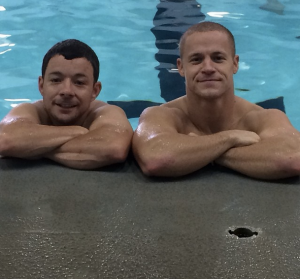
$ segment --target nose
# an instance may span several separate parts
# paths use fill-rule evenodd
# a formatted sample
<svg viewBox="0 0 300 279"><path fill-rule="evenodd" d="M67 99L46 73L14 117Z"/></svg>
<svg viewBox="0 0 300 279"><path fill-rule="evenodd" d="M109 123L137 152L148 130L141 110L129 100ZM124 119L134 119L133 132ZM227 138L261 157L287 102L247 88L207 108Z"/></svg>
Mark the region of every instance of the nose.
<svg viewBox="0 0 300 279"><path fill-rule="evenodd" d="M215 72L214 64L210 57L206 57L208 58L205 58L202 64L202 71L207 74L210 74Z"/></svg>
<svg viewBox="0 0 300 279"><path fill-rule="evenodd" d="M60 95L65 96L73 96L74 94L73 88L72 85L72 81L70 79L66 78L62 83L62 86L60 91Z"/></svg>

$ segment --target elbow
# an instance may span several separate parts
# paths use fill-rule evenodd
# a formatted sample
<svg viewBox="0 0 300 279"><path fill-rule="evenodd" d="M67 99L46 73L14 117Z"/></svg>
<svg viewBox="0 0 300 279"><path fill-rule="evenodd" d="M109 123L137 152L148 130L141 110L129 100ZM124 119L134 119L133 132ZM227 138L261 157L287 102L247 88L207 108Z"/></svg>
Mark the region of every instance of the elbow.
<svg viewBox="0 0 300 279"><path fill-rule="evenodd" d="M286 156L285 158L281 158L277 164L278 168L278 173L282 173L282 177L289 177L296 176L300 175L300 154L296 154Z"/></svg>
<svg viewBox="0 0 300 279"><path fill-rule="evenodd" d="M120 163L124 162L127 158L129 150L129 146L119 145L115 145L113 146L109 146L111 147L107 148L107 153L106 155L111 164L116 163Z"/></svg>
<svg viewBox="0 0 300 279"><path fill-rule="evenodd" d="M132 132L131 130L130 137L123 137L120 135L119 139L116 140L111 142L107 147L106 156L108 160L112 164L117 163L121 163L125 162L128 156L129 151L131 147Z"/></svg>
<svg viewBox="0 0 300 279"><path fill-rule="evenodd" d="M300 157L297 153L296 156L289 157L287 160L288 162L286 170L290 175L291 176L296 176L300 175Z"/></svg>
<svg viewBox="0 0 300 279"><path fill-rule="evenodd" d="M174 160L171 156L165 156L149 154L149 156L136 156L137 160L142 171L144 175L149 176L177 176L174 174L176 173L171 171Z"/></svg>
<svg viewBox="0 0 300 279"><path fill-rule="evenodd" d="M6 134L2 133L4 134L0 134L0 155L3 156L11 156L12 151L13 149L12 140L9 139Z"/></svg>
<svg viewBox="0 0 300 279"><path fill-rule="evenodd" d="M141 169L144 175L151 177L159 176L163 176L162 172L164 168L157 162L153 161L149 162L139 163Z"/></svg>
<svg viewBox="0 0 300 279"><path fill-rule="evenodd" d="M179 176L175 169L176 167L176 163L177 157L171 149L165 148L159 144L159 141L155 140L155 137L151 139L146 140L140 139L136 134L133 138L132 144L132 148L133 154L143 174L150 177L155 176L166 177Z"/></svg>

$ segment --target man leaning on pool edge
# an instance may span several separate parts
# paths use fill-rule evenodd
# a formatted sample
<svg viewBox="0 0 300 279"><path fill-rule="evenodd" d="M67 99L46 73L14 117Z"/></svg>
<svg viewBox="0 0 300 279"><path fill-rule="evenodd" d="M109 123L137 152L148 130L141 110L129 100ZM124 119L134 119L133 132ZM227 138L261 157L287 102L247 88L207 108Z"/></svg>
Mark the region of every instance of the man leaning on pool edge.
<svg viewBox="0 0 300 279"><path fill-rule="evenodd" d="M5 156L32 159L45 157L69 167L79 169L93 169L124 161L129 151L133 132L124 112L121 108L106 103L96 99L100 92L102 85L98 80L99 74L99 61L97 55L89 46L82 42L74 39L70 39L55 44L46 54L43 59L42 72L38 82L40 93L44 99L31 103L23 103L12 109L0 123L0 155Z"/></svg>
<svg viewBox="0 0 300 279"><path fill-rule="evenodd" d="M200 169L212 162L229 168L248 176L260 179L277 179L300 175L300 134L292 125L284 113L276 109L264 109L241 98L234 95L233 75L238 71L239 56L235 52L235 45L234 38L230 31L220 24L209 22L202 22L189 28L183 35L180 41L180 57L177 61L178 70L181 76L185 77L186 87L186 95L157 107L147 108L142 114L133 138L133 150L135 157L144 173L151 176L168 176L173 177L185 175Z"/></svg>

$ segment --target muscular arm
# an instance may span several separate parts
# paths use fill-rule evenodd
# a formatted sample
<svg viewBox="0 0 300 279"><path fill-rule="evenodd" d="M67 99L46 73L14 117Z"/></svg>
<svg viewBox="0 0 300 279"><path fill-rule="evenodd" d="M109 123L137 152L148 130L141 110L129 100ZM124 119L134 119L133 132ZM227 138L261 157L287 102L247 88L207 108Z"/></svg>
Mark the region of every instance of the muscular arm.
<svg viewBox="0 0 300 279"><path fill-rule="evenodd" d="M88 132L88 130L82 127L76 126L65 126L57 127L53 126L41 125L38 113L37 108L34 104L24 103L11 110L11 111L0 123L0 155L22 158L37 158L42 157L47 153L57 148L75 137L82 135Z"/></svg>
<svg viewBox="0 0 300 279"><path fill-rule="evenodd" d="M146 109L141 116L139 125L133 137L133 150L135 157L144 173L151 176L179 176L187 174L200 169L220 156L229 149L235 146L246 145L259 141L259 137L254 133L242 131L226 131L210 135L196 136L192 136L180 133L180 116L177 116L173 109L158 107Z"/></svg>
<svg viewBox="0 0 300 279"><path fill-rule="evenodd" d="M217 159L216 163L255 178L264 179L278 179L298 175L300 174L300 133L295 129L292 126L284 113L276 110L266 110L253 117L250 117L250 121L259 125L255 128L261 139L261 141L250 146L239 147L230 149Z"/></svg>
<svg viewBox="0 0 300 279"><path fill-rule="evenodd" d="M100 107L95 115L95 118L90 127L88 133L85 134L72 139L46 155L47 158L49 158L66 166L79 169L92 169L124 161L128 154L133 132L124 112L119 107L108 105Z"/></svg>

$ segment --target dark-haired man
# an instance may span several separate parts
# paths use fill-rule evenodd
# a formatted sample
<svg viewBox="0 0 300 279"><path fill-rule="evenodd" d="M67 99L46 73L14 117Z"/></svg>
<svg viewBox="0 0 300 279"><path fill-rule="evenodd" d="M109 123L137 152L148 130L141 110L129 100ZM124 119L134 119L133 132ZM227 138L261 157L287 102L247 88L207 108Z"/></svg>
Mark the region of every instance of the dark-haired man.
<svg viewBox="0 0 300 279"><path fill-rule="evenodd" d="M133 152L143 172L148 175L159 176L181 176L197 170L212 162L227 167L254 178L265 179L278 179L300 174L300 133L292 126L284 113L275 109L264 109L234 95L233 75L238 71L239 56L235 54L235 45L233 36L230 31L220 24L209 22L202 22L189 28L183 35L180 41L180 57L177 61L177 65L180 75L186 78L186 95L157 107L148 108L141 115L139 125L133 138Z"/></svg>
<svg viewBox="0 0 300 279"><path fill-rule="evenodd" d="M99 72L99 61L97 55L89 46L82 42L74 39L70 39L55 44L46 54L43 60L42 73L38 82L40 92L43 98L37 102L21 104L10 111L0 123L0 155L5 156L32 159L46 157L71 168L82 169L92 169L124 161L129 151L133 131L123 110L116 106L109 105L99 100L95 100L101 90L101 84L98 80Z"/></svg>

